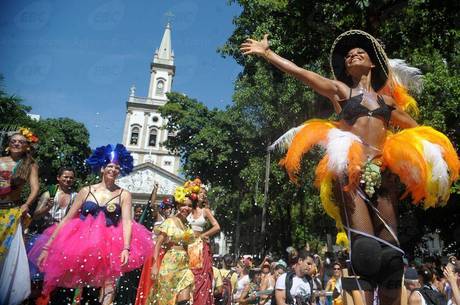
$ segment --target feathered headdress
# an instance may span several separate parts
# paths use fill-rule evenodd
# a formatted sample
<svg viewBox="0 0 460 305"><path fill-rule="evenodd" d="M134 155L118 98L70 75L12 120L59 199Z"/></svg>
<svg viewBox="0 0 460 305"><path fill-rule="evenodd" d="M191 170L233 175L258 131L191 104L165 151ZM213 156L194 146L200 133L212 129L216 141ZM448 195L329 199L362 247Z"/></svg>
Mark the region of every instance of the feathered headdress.
<svg viewBox="0 0 460 305"><path fill-rule="evenodd" d="M130 153L122 144L118 144L114 147L110 144L105 146L101 146L95 149L93 153L85 162L91 167L92 171L96 173L100 171L100 169L106 166L107 164L112 163L118 164L120 167L120 171L123 176L128 174L132 171L133 167L133 158Z"/></svg>

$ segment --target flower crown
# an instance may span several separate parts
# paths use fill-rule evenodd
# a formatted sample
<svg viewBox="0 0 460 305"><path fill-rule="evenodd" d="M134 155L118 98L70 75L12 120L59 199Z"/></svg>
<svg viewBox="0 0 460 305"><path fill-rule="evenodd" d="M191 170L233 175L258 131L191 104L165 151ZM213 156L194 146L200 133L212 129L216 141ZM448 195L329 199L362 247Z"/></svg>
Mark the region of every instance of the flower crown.
<svg viewBox="0 0 460 305"><path fill-rule="evenodd" d="M39 138L34 134L33 133L30 129L25 127L21 127L18 132L20 134L26 138L27 142L32 143L37 143L39 140Z"/></svg>
<svg viewBox="0 0 460 305"><path fill-rule="evenodd" d="M114 148L111 144L99 147L95 149L93 153L85 162L91 167L92 171L96 173L100 171L100 169L104 167L110 163L114 163L119 165L122 176L129 174L133 168L133 158L130 153L122 144L117 144Z"/></svg>
<svg viewBox="0 0 460 305"><path fill-rule="evenodd" d="M202 183L200 179L198 178L193 179L195 180L190 180L185 182L183 186L176 187L175 193L174 196L175 201L181 204L185 201L185 197L189 197L192 201L196 201L198 198L198 194L200 191Z"/></svg>

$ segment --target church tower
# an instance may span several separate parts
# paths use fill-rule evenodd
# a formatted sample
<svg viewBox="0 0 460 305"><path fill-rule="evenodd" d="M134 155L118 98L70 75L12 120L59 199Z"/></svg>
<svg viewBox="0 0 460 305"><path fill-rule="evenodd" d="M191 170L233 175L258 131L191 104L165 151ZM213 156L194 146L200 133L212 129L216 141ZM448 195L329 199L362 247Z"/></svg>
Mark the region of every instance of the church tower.
<svg viewBox="0 0 460 305"><path fill-rule="evenodd" d="M123 143L132 154L135 166L147 163L152 164L174 175L178 175L179 165L179 156L172 153L163 146L163 142L166 141L169 135L167 130L161 129L166 123L166 119L162 117L158 110L159 107L164 105L167 101L166 93L171 91L175 71L174 58L171 42L171 27L169 23L166 26L159 49L156 49L150 67L150 82L147 97L141 97L136 95L136 89L134 85L131 88L127 103L127 108L123 136Z"/></svg>

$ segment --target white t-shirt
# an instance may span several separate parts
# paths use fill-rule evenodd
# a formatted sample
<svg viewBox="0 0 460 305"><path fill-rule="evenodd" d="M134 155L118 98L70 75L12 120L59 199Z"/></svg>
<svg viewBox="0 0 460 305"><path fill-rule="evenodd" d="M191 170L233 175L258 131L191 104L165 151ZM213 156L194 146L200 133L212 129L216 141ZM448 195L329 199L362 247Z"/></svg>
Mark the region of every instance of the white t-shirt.
<svg viewBox="0 0 460 305"><path fill-rule="evenodd" d="M294 304L299 305L297 299L301 298L303 304L307 304L310 299L312 291L310 284L305 278L300 278L294 274L291 290L290 288L290 293L294 301ZM286 277L287 273L284 273L277 279L275 287L276 290L286 290Z"/></svg>
<svg viewBox="0 0 460 305"><path fill-rule="evenodd" d="M238 279L235 293L233 297L235 301L236 302L237 302L241 295L244 288L250 281L250 280L248 275L243 275L242 277Z"/></svg>

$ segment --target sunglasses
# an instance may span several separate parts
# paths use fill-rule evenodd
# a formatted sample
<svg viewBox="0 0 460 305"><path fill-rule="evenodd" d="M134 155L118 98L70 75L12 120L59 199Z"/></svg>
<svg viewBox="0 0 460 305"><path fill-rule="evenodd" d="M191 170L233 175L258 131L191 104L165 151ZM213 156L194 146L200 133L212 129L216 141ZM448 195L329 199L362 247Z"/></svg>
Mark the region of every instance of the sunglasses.
<svg viewBox="0 0 460 305"><path fill-rule="evenodd" d="M333 270L342 270L339 268L333 268Z"/></svg>
<svg viewBox="0 0 460 305"><path fill-rule="evenodd" d="M27 143L27 141L25 140L16 139L12 139L8 142L11 144L17 144L15 143L21 144L23 145Z"/></svg>

